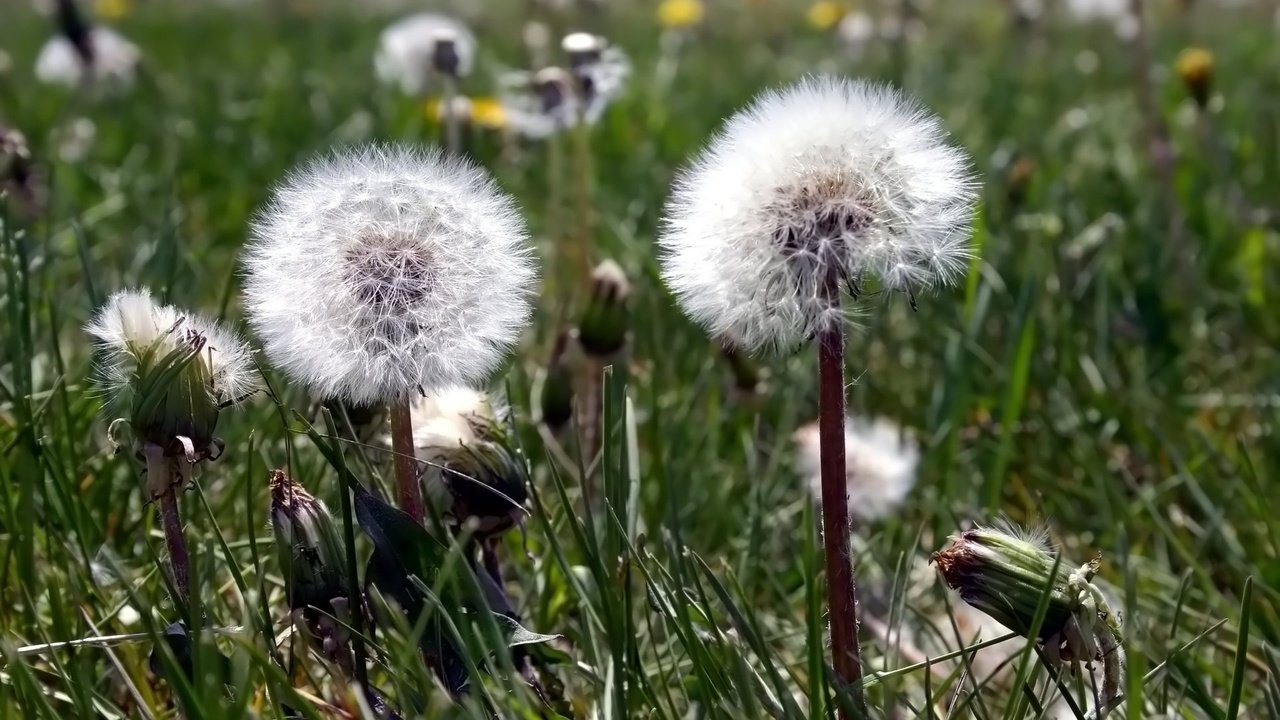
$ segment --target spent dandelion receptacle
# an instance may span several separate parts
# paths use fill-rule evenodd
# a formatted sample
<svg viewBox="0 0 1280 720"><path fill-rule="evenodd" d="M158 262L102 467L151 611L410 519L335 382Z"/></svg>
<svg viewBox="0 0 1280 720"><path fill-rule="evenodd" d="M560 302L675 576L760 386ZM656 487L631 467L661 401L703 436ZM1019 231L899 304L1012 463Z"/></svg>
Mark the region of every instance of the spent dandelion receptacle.
<svg viewBox="0 0 1280 720"><path fill-rule="evenodd" d="M964 602L1015 632L1042 645L1051 662L1102 662L1103 690L1092 717L1103 717L1122 697L1126 663L1120 614L1112 609L1108 596L1093 582L1101 563L1099 557L1077 568L1063 561L1050 544L1046 530L1029 531L1004 523L989 527L976 527L953 536L949 545L931 557L946 585L957 591ZM1047 599L1043 615L1039 613L1042 601Z"/></svg>
<svg viewBox="0 0 1280 720"><path fill-rule="evenodd" d="M513 201L483 171L468 162L433 151L394 146L376 146L334 153L294 172L275 190L272 201L256 220L245 260L245 307L270 361L320 397L358 405L389 404L401 502L420 520L423 514L412 450L409 409L412 398L448 387L480 385L501 363L528 321L536 272L524 225Z"/></svg>
<svg viewBox="0 0 1280 720"><path fill-rule="evenodd" d="M788 349L812 340L818 343L820 398L819 438L826 566L836 670L856 694L861 668L856 638L856 594L850 565L844 422L844 332L847 316L843 293L856 298L869 278L887 289L906 291L914 299L915 290L946 283L961 274L969 256L967 244L974 194L967 154L947 144L939 121L915 102L886 87L846 79L814 78L761 96L733 117L676 181L668 202L660 241L663 277L686 312L714 335L747 350Z"/></svg>

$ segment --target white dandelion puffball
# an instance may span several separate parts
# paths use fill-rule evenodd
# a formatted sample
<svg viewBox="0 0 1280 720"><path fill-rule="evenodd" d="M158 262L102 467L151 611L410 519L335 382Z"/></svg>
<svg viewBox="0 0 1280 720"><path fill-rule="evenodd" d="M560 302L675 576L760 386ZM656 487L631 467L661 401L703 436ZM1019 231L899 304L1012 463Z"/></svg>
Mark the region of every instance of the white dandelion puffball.
<svg viewBox="0 0 1280 720"><path fill-rule="evenodd" d="M900 506L916 481L916 472L920 457L918 448L913 439L891 421L881 418L871 420L849 417L845 427L846 480L849 510L854 516L867 521L884 517ZM820 448L818 425L814 423L801 428L794 434L800 468L816 501L821 502L822 488L820 466Z"/></svg>
<svg viewBox="0 0 1280 720"><path fill-rule="evenodd" d="M500 422L506 408L487 393L464 387L453 387L436 391L415 401L410 407L413 443L421 460L436 461L443 451L454 450L482 439L490 432L490 428Z"/></svg>
<svg viewBox="0 0 1280 720"><path fill-rule="evenodd" d="M787 349L841 323L844 317L831 294L831 283L852 287L866 275L876 276L886 288L911 290L953 280L965 267L974 193L969 161L966 153L947 144L940 122L916 103L888 87L838 78L809 78L783 90L766 92L733 117L676 181L668 201L660 241L664 279L687 313L716 335L747 349Z"/></svg>
<svg viewBox="0 0 1280 720"><path fill-rule="evenodd" d="M444 73L463 78L470 73L473 66L476 49L475 38L465 25L449 16L433 13L420 13L401 20L386 28L381 35L375 57L375 72L382 82L398 86L407 95L421 95L426 93L434 79Z"/></svg>
<svg viewBox="0 0 1280 720"><path fill-rule="evenodd" d="M132 85L141 56L138 47L119 34L105 27L95 26L89 29L88 40L92 53L92 61L86 64L70 40L62 35L57 35L46 42L36 59L35 75L41 82L72 87L80 85L87 78L97 83L127 87Z"/></svg>
<svg viewBox="0 0 1280 720"><path fill-rule="evenodd" d="M96 341L103 356L99 367L100 379L109 395L114 397L137 377L141 364L153 363L173 351L203 345L193 361L203 364L210 400L219 406L238 402L253 393L259 387L250 348L239 336L207 317L155 302L147 288L114 293L85 329Z"/></svg>
<svg viewBox="0 0 1280 720"><path fill-rule="evenodd" d="M405 146L373 146L331 154L294 172L274 192L270 204L255 221L245 261L245 307L270 361L320 396L364 406L402 400L440 388L481 383L497 368L528 322L536 273L524 224L512 199L483 171L467 161Z"/></svg>

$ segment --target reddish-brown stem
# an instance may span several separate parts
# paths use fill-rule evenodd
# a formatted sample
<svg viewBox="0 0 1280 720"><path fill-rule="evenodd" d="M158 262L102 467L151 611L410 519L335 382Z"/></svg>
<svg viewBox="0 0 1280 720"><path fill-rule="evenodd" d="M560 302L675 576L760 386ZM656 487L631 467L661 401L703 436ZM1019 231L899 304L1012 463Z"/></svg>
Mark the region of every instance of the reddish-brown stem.
<svg viewBox="0 0 1280 720"><path fill-rule="evenodd" d="M417 522L423 523L425 516L423 499L418 476L418 467L413 442L409 399L393 401L390 405L392 448L399 506Z"/></svg>
<svg viewBox="0 0 1280 720"><path fill-rule="evenodd" d="M858 715L862 715L861 658L858 637L857 601L851 544L851 524L847 493L845 437L844 350L843 327L837 323L818 335L819 375L819 427L822 522L833 667L837 676L851 696ZM832 276L827 287L829 302L839 303L838 281ZM849 716L842 708L838 715L843 720Z"/></svg>
<svg viewBox="0 0 1280 720"><path fill-rule="evenodd" d="M189 557L182 528L178 505L176 487L170 486L158 499L158 509L169 554L172 577L177 597L175 604L180 607L184 605L193 609L190 588L190 576Z"/></svg>

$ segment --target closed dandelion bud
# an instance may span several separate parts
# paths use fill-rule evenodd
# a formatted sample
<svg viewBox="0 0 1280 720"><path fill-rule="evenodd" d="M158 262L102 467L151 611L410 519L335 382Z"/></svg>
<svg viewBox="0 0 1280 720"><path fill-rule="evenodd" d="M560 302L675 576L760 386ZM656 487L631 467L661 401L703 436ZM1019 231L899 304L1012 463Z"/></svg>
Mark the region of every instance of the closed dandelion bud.
<svg viewBox="0 0 1280 720"><path fill-rule="evenodd" d="M1207 50L1200 48L1189 48L1182 51L1177 58L1175 65L1177 73L1187 87L1190 94L1200 108L1206 106L1211 93L1214 64L1214 56Z"/></svg>
<svg viewBox="0 0 1280 720"><path fill-rule="evenodd" d="M564 427L573 416L574 387L572 370L565 356L571 334L563 331L557 338L547 368L539 399L542 422L554 431Z"/></svg>
<svg viewBox="0 0 1280 720"><path fill-rule="evenodd" d="M342 572L344 556L335 522L323 502L314 497L280 470L274 470L270 477L271 504L270 519L289 593L291 608L298 609L312 607L328 609L333 598L345 598L345 579Z"/></svg>
<svg viewBox="0 0 1280 720"><path fill-rule="evenodd" d="M1025 156L1019 156L1009 167L1007 173L1007 193L1010 203L1015 206L1021 205L1025 199L1027 191L1036 168L1035 161Z"/></svg>
<svg viewBox="0 0 1280 720"><path fill-rule="evenodd" d="M501 442L481 441L463 446L450 453L444 463L443 479L453 500L450 513L460 525L474 523L473 532L479 537L488 537L502 532L514 526L525 514L524 506L528 498L527 490L528 476L523 462Z"/></svg>
<svg viewBox="0 0 1280 720"><path fill-rule="evenodd" d="M933 555L932 560L947 585L958 592L965 602L1025 637L1031 630L1042 595L1047 587L1051 587L1048 609L1036 636L1042 640L1058 635L1066 628L1078 606L1076 595L1070 588L1072 568L1065 563L1058 563L1043 534L1029 535L1004 529L979 527L953 536L951 545Z"/></svg>
<svg viewBox="0 0 1280 720"><path fill-rule="evenodd" d="M256 390L249 348L242 340L209 319L155 303L146 289L116 293L86 329L97 341L101 357L99 380L107 396L109 411L127 421L137 444L153 449L152 454L185 459L188 464L218 455L220 445L213 435L222 409L243 399ZM152 478L152 495L159 495L167 487L169 477Z"/></svg>
<svg viewBox="0 0 1280 720"><path fill-rule="evenodd" d="M584 350L590 356L596 358L609 358L622 350L626 343L629 326L629 297L631 291L629 281L620 266L612 260L606 260L593 270L591 297L581 317L578 328L578 339Z"/></svg>

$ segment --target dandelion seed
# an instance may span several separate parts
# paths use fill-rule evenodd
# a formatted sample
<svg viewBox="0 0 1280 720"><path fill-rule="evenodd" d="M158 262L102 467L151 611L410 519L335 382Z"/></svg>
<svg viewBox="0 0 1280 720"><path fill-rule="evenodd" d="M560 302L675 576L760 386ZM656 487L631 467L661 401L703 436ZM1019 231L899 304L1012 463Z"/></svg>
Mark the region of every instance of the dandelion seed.
<svg viewBox="0 0 1280 720"><path fill-rule="evenodd" d="M424 95L437 78L445 77L457 79L469 75L473 66L476 47L474 36L462 23L448 16L432 13L420 13L401 20L385 29L379 39L379 45L375 58L375 71L381 81L398 86L406 95Z"/></svg>
<svg viewBox="0 0 1280 720"><path fill-rule="evenodd" d="M966 154L945 144L939 122L914 103L890 89L842 79L809 79L782 91L768 92L729 120L724 129L677 180L667 206L660 241L664 278L687 314L722 339L747 350L788 349L810 339L818 344L820 480L824 551L833 660L836 674L852 693L855 709L861 708L862 661L858 643L856 593L851 558L845 430L843 290L857 298L865 276L875 276L884 287L905 291L915 307L915 289L951 281L964 268L974 192Z"/></svg>
<svg viewBox="0 0 1280 720"><path fill-rule="evenodd" d="M916 482L916 471L919 460L919 448L902 429L887 419L879 418L872 420L849 418L845 427L846 477L849 510L854 516L867 521L883 518L899 507ZM822 494L820 466L819 428L816 422L801 428L793 435L798 448L801 473L806 477L815 500L820 503Z"/></svg>
<svg viewBox="0 0 1280 720"><path fill-rule="evenodd" d="M338 153L317 161L294 173L275 191L272 202L253 225L253 239L246 256L245 307L271 361L318 396L355 405L389 404L398 483L405 509L420 520L423 512L412 454L409 401L419 394L484 382L500 364L528 321L536 274L524 226L513 203L484 172L464 160L444 157L440 153L387 145Z"/></svg>
<svg viewBox="0 0 1280 720"><path fill-rule="evenodd" d="M810 79L784 90L766 93L734 117L677 181L668 205L661 238L663 276L687 312L712 332L748 349L787 349L842 324L844 317L825 289L832 274L845 286L874 275L888 288L908 290L949 282L964 269L973 199L972 178L965 153L945 144L940 123L914 102L885 87L841 79Z"/></svg>
<svg viewBox="0 0 1280 720"><path fill-rule="evenodd" d="M535 271L524 226L512 200L481 170L465 161L446 158L436 152L389 146L337 153L296 171L276 189L270 205L255 221L245 261L245 302L248 316L272 362L323 398L339 398L357 405L408 399L426 390L483 383L503 359L529 318Z"/></svg>

